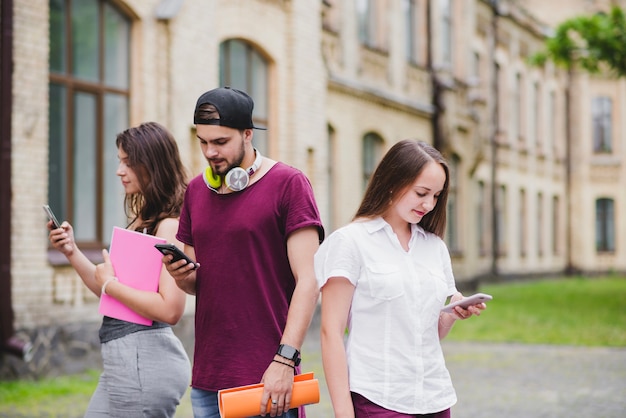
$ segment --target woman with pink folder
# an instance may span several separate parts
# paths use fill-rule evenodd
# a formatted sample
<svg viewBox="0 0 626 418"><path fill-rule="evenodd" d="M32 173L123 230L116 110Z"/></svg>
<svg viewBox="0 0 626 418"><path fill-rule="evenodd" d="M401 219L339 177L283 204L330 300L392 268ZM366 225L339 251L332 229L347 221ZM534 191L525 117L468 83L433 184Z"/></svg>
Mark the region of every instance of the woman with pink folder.
<svg viewBox="0 0 626 418"><path fill-rule="evenodd" d="M361 204L352 223L337 230L321 245L315 256L315 272L322 293L321 314L321 340L323 364L335 417L350 418L376 417L381 418L450 418L450 407L456 402L456 395L444 359L440 341L446 336L456 320L479 314L486 306L482 303L467 308L457 307L450 313L441 311L448 296L457 301L462 298L455 285L449 253L442 239L446 222L446 204L449 182L448 166L438 150L423 142L404 140L394 145L381 160L370 181ZM344 347L345 329L349 332Z"/></svg>
<svg viewBox="0 0 626 418"><path fill-rule="evenodd" d="M105 316L99 332L103 362L103 372L84 417L173 417L177 407L190 382L191 371L189 359L180 340L174 335L171 326L176 324L184 313L186 294L181 291L165 268L161 269L157 292L139 290L124 284L117 279L107 251L103 250L104 263L95 266L76 245L72 226L66 220L55 230L52 221L48 223L49 239L53 246L65 255L84 283L97 296L108 295L149 320L149 326ZM120 178L125 191L125 210L129 220L127 229L153 235L180 246L175 237L178 227L178 219L187 182L184 168L173 136L162 126L153 121L126 130L117 136L116 143L120 162L116 173Z"/></svg>

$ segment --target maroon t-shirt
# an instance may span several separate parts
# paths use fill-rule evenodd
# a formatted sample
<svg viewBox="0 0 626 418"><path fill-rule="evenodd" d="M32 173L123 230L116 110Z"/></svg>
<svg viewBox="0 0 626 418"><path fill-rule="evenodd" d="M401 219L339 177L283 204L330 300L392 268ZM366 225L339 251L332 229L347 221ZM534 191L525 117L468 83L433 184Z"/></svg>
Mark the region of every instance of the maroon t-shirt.
<svg viewBox="0 0 626 418"><path fill-rule="evenodd" d="M323 239L323 229L311 186L305 175L293 167L277 162L262 178L241 192L219 194L207 188L201 176L194 178L187 187L177 237L181 242L194 247L196 257L201 266L197 271L196 290L195 341L192 386L206 391L217 391L225 388L258 383L277 350L286 322L289 305L296 284L287 257L286 241L289 234L303 227L316 226Z"/></svg>

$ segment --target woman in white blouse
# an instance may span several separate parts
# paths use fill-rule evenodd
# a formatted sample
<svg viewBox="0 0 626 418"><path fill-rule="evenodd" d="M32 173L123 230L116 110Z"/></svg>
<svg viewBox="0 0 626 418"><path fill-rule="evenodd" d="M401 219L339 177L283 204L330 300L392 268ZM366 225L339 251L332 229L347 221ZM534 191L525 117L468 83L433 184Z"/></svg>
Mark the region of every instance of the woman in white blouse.
<svg viewBox="0 0 626 418"><path fill-rule="evenodd" d="M405 140L394 145L383 158L371 179L362 202L352 222L331 234L321 246L315 256L315 271L322 295L321 343L324 370L336 418L371 417L383 418L422 417L444 418L450 416L450 408L457 401L439 341L445 337L456 320L479 314L487 306L483 303L464 309L458 306L450 313L440 312L449 296L454 301L464 298L456 289L448 250L442 239L446 222L446 205L449 183L449 172L446 162L438 151L423 141ZM346 327L348 331L344 349L344 339Z"/></svg>

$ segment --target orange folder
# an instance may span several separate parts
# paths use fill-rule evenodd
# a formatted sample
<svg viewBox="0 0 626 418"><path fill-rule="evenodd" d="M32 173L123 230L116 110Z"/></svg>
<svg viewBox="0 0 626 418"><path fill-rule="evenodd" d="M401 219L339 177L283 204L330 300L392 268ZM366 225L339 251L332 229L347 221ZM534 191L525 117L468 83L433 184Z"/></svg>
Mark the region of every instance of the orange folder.
<svg viewBox="0 0 626 418"><path fill-rule="evenodd" d="M242 418L259 415L260 405L263 392L263 383L237 387L218 391L218 399L220 416L223 418ZM304 405L318 403L320 399L319 384L318 380L313 377L314 373L305 373L294 377L294 384L292 390L292 395L290 408L295 408ZM272 403L268 402L267 412L270 412L271 404Z"/></svg>

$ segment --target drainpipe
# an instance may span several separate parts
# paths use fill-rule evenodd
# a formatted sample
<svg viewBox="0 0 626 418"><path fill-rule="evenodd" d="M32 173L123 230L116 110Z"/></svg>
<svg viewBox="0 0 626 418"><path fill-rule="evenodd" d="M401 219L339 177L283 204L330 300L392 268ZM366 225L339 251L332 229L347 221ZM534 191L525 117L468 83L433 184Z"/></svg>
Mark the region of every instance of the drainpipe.
<svg viewBox="0 0 626 418"><path fill-rule="evenodd" d="M498 201L497 196L498 189L497 180L497 158L498 142L497 138L499 127L499 74L495 54L498 43L498 19L499 15L498 4L499 0L490 0L493 13L492 18L490 45L492 67L491 88L491 110L492 116L490 145L491 151L491 184L490 195L492 215L492 242L491 265L491 276L498 277L499 237L499 228L497 212Z"/></svg>

